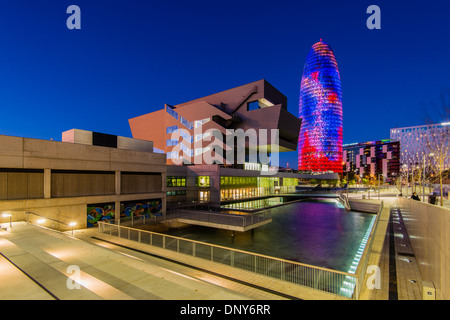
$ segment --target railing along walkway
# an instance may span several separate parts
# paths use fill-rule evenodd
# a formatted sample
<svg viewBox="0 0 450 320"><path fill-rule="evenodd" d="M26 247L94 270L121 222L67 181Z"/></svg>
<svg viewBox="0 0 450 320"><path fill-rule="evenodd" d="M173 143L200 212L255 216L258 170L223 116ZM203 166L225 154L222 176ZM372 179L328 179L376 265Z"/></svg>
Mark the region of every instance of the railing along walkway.
<svg viewBox="0 0 450 320"><path fill-rule="evenodd" d="M126 239L131 240L188 255L193 257L200 258L253 272L317 290L322 291L349 298L357 299L359 294L355 289L359 288L358 283L358 276L354 274L301 263L264 255L202 242L159 233L127 227L106 222L98 222L99 232Z"/></svg>
<svg viewBox="0 0 450 320"><path fill-rule="evenodd" d="M254 213L236 214L214 212L183 209L179 209L172 211L166 213L167 220L175 219L193 224L208 225L213 225L218 228L235 229L238 231L245 231L260 225L264 222L271 222L271 214L270 210L261 210Z"/></svg>

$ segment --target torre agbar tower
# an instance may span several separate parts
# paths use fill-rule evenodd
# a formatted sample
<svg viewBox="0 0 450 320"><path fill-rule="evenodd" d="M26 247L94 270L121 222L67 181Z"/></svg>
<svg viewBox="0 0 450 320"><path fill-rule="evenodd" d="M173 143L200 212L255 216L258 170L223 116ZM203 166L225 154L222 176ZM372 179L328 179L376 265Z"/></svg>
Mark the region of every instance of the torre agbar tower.
<svg viewBox="0 0 450 320"><path fill-rule="evenodd" d="M299 136L298 149L298 170L305 171L321 172L330 171L341 173L343 169L342 161L343 151L342 145L343 137L342 97L340 75L334 54L330 46L321 40L314 44L308 54L304 68L301 83L299 105L299 117L303 120Z"/></svg>

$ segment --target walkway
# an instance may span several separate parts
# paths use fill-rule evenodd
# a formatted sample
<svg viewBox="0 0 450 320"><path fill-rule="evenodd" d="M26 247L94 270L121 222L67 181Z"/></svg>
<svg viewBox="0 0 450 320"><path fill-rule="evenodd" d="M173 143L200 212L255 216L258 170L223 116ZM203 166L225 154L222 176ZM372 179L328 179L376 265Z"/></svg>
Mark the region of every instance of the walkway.
<svg viewBox="0 0 450 320"><path fill-rule="evenodd" d="M80 231L81 240L61 233L55 232L21 222L16 222L8 231L0 230L0 300L23 299L29 300L40 299L82 300L112 299L116 300L135 299L204 300L237 300L256 299L269 300L285 298L238 283L190 269L170 262L116 247L103 243L102 246L81 239L91 237L93 229ZM80 270L80 289L71 289L77 284L68 277L76 275L70 267Z"/></svg>
<svg viewBox="0 0 450 320"><path fill-rule="evenodd" d="M120 299L221 300L238 300L247 299L270 300L292 299L301 296L308 299L333 299L334 297L318 294L316 290L300 288L285 282L209 262L192 260L192 258L180 259L161 249L134 242L105 235L93 240L92 236L99 236L94 228L75 231L75 238L70 236L70 232L63 234L16 221L8 231L0 230L0 299L103 299ZM381 197L385 204L380 220L368 265L380 266L381 276L381 288L369 289L366 285L368 278L364 279L361 300L422 300L422 283L419 270L401 219L401 214L389 209L396 197ZM80 289L69 289L67 285L70 274L68 266L80 267L81 285ZM154 255L124 248L132 247L138 250L147 251ZM158 259L155 255L166 256L168 259ZM208 270L215 272L203 272L201 268ZM107 241L116 242L120 247ZM179 260L181 264L170 260Z"/></svg>
<svg viewBox="0 0 450 320"><path fill-rule="evenodd" d="M381 215L378 228L375 237L375 241L369 261L368 265L377 265L380 269L380 276L381 284L379 288L369 289L367 285L368 278L374 273L368 274L364 280L361 295L361 300L422 300L422 281L419 269L405 228L402 219L401 212L396 210L391 210L396 197L382 197L384 204L384 208Z"/></svg>

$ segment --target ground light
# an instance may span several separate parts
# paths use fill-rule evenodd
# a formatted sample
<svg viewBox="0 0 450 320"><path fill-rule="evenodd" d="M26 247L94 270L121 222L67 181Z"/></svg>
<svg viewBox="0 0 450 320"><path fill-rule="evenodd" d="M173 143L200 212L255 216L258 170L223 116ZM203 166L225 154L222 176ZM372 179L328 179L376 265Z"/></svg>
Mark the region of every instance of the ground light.
<svg viewBox="0 0 450 320"><path fill-rule="evenodd" d="M41 224L45 223L46 219L41 219L37 220L38 225L39 224Z"/></svg>
<svg viewBox="0 0 450 320"><path fill-rule="evenodd" d="M69 225L70 226L72 227L72 236L74 232L74 227L76 224L76 222L70 222Z"/></svg>

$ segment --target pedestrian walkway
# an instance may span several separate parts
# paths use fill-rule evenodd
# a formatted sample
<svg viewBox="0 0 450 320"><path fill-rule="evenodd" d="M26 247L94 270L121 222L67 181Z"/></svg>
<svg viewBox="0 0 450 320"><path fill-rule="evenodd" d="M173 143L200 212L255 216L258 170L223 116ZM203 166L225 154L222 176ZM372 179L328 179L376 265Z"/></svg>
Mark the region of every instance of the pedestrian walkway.
<svg viewBox="0 0 450 320"><path fill-rule="evenodd" d="M75 230L73 237L71 232L60 233L22 222L14 222L12 228L0 231L0 299L59 299L78 300L110 299L121 300L130 299L211 300L233 300L256 299L260 300L289 299L334 299L338 297L260 275L196 258L186 256L167 250L103 234L98 234L95 228ZM399 211L390 209L396 197L383 197L384 207L380 217L368 265L380 266L381 287L371 289L366 285L369 275L363 280L360 300L421 300L422 284L419 270ZM80 268L80 289L69 289L76 284L71 268ZM201 270L209 270L213 272L205 272Z"/></svg>
<svg viewBox="0 0 450 320"><path fill-rule="evenodd" d="M366 284L370 274L367 274L364 280L363 289L361 295L361 299L366 300L422 300L422 281L421 277L411 244L409 240L407 231L403 223L401 211L396 209L395 202L395 197L383 197L384 208L381 214L378 229L375 235L374 242L368 265L375 265L380 267L380 276L381 284L379 288L369 289Z"/></svg>
<svg viewBox="0 0 450 320"><path fill-rule="evenodd" d="M224 285L219 285L174 271L159 263L154 263L63 234L17 221L8 231L0 230L0 276L0 299L27 299L96 300L100 299L115 300L135 299L206 300L276 299L276 296L259 292L259 296L252 296L253 292L240 293L239 288L229 289ZM74 270L79 270L79 289L76 288L75 275Z"/></svg>

